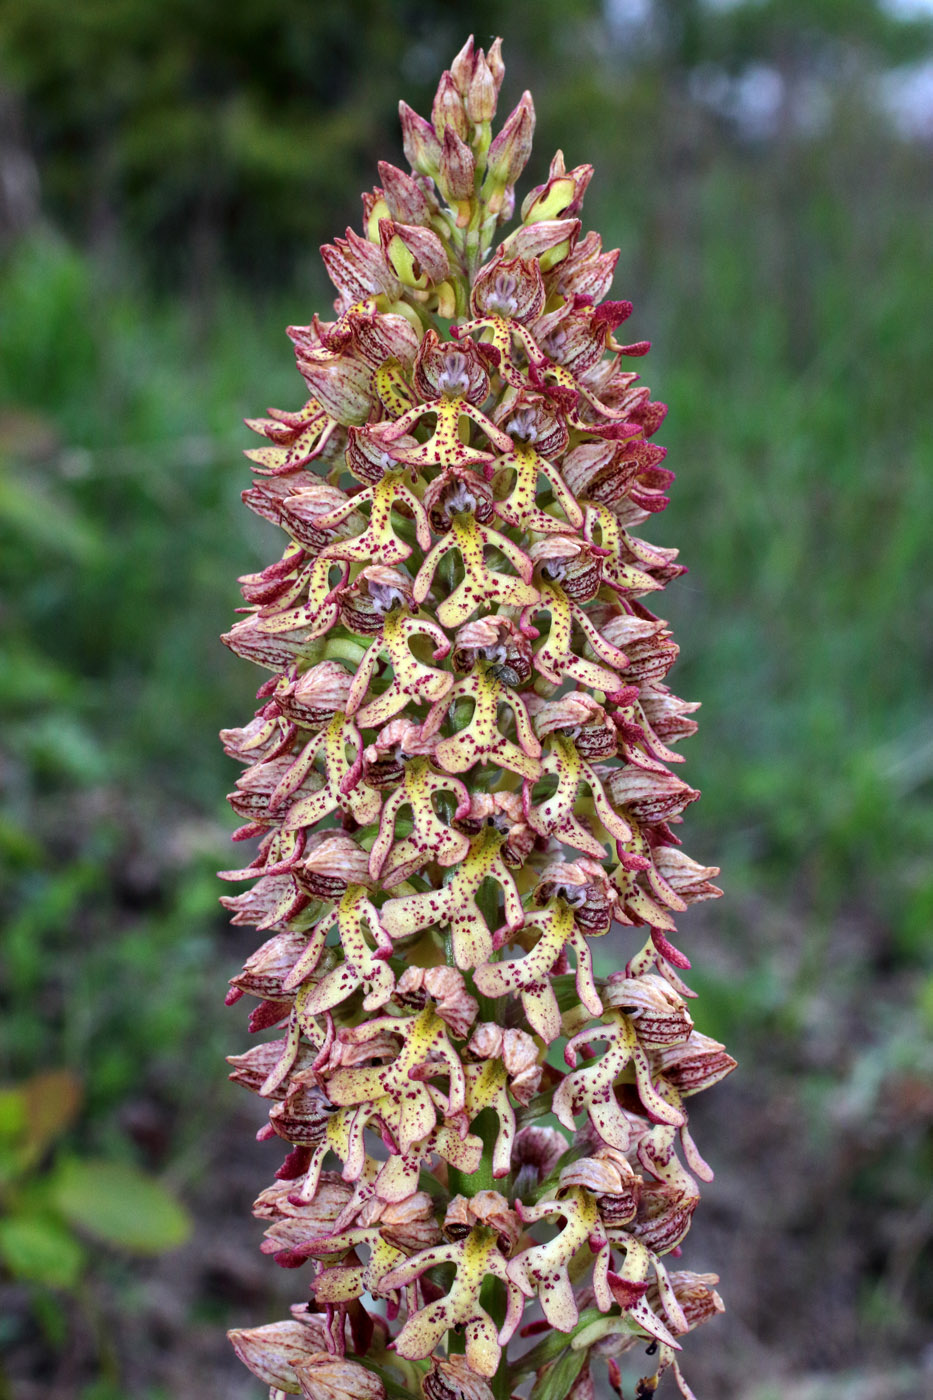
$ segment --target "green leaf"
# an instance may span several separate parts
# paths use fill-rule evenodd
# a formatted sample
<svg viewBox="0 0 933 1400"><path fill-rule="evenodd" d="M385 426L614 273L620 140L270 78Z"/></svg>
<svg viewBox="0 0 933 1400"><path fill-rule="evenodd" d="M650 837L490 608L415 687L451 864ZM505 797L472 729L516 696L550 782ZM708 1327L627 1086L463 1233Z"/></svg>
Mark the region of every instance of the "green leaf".
<svg viewBox="0 0 933 1400"><path fill-rule="evenodd" d="M563 1349L570 1347L573 1337L604 1315L596 1308L586 1308L580 1314L578 1323L571 1333L563 1333L552 1330L543 1339L517 1360L512 1368L513 1379L538 1370L554 1360Z"/></svg>
<svg viewBox="0 0 933 1400"><path fill-rule="evenodd" d="M8 1087L0 1089L0 1139L13 1140L23 1137L26 1124L26 1097L22 1087Z"/></svg>
<svg viewBox="0 0 933 1400"><path fill-rule="evenodd" d="M584 1365L587 1359L587 1354L584 1350L577 1351L567 1350L536 1381L530 1394L529 1400L565 1400Z"/></svg>
<svg viewBox="0 0 933 1400"><path fill-rule="evenodd" d="M12 1273L17 1277L54 1287L70 1289L76 1286L84 1266L85 1254L81 1244L73 1237L64 1224L53 1217L38 1214L7 1217L0 1221L0 1257Z"/></svg>
<svg viewBox="0 0 933 1400"><path fill-rule="evenodd" d="M61 1163L50 1184L51 1198L58 1210L72 1223L101 1241L140 1253L160 1253L179 1246L187 1239L192 1225L187 1211L160 1182L130 1165L103 1160L72 1160Z"/></svg>
<svg viewBox="0 0 933 1400"><path fill-rule="evenodd" d="M28 1146L34 1155L40 1156L49 1145L69 1127L74 1120L81 1102L83 1090L79 1078L68 1069L44 1071L29 1079L22 1087L26 1104L26 1137Z"/></svg>

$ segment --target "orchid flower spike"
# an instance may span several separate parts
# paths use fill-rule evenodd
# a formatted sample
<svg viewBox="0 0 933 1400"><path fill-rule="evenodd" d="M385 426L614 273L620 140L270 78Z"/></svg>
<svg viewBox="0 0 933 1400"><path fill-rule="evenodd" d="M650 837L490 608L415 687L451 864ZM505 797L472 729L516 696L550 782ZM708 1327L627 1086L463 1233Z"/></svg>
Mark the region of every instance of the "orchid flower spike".
<svg viewBox="0 0 933 1400"><path fill-rule="evenodd" d="M494 130L504 70L499 39L485 52L470 38L441 77L429 119L401 104L402 141L412 172L380 164L380 185L363 198L363 226L321 250L336 293L333 318L289 329L306 391L302 407L249 421L265 443L249 453L256 476L243 501L287 536L280 559L241 580L245 609L224 642L266 671L254 719L221 735L242 771L230 800L254 855L222 878L248 884L223 900L237 925L255 925L262 945L231 983L227 1002L253 998L250 1030L267 1037L232 1060L233 1079L269 1103L260 1138L284 1144L284 1159L254 1208L266 1231L261 1250L302 1275L305 1293L290 1319L230 1333L237 1354L271 1393L320 1400L506 1400L533 1379L534 1400L586 1400L602 1363L619 1390L617 1356L637 1345L658 1359L636 1393L651 1396L667 1371L690 1398L680 1364L683 1337L722 1310L714 1275L668 1270L664 1257L679 1253L710 1171L688 1131L689 1100L735 1068L725 1048L696 1029L674 921L691 903L716 897L715 870L689 859L674 832L697 792L673 772L695 708L667 688L678 646L646 601L682 572L674 550L647 543L638 528L665 504L673 477L653 436L666 415L628 364L649 347L619 335L633 304L608 297L618 257L582 226L582 203L594 169L556 157L523 199L518 227L499 233L515 212L515 186L531 155L535 108L527 92ZM614 925L627 950L609 976L601 941ZM529 1347L512 1343L543 1326L525 1315L540 1306L548 1336Z"/></svg>

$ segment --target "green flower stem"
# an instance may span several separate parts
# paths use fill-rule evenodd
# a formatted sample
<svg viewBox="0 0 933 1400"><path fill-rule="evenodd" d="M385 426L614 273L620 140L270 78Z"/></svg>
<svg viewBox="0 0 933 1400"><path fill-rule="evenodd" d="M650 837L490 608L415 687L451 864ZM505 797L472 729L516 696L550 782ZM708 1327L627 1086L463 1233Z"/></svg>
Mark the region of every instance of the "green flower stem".
<svg viewBox="0 0 933 1400"><path fill-rule="evenodd" d="M483 1143L483 1156L479 1168L473 1174L467 1174L451 1166L448 1171L448 1178L451 1196L460 1195L470 1198L482 1190L494 1189L494 1179L492 1173L492 1153L499 1129L499 1121L494 1109L483 1109L471 1125L471 1131L480 1137Z"/></svg>

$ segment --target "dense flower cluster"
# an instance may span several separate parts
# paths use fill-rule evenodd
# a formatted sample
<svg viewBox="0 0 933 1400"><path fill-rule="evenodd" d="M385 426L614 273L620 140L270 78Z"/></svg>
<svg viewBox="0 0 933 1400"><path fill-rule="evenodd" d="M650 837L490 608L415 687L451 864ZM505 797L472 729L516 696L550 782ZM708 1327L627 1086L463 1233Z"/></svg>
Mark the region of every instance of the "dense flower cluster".
<svg viewBox="0 0 933 1400"><path fill-rule="evenodd" d="M290 329L309 400L250 424L263 438L246 504L289 536L281 560L241 580L246 609L225 642L270 672L251 723L222 735L229 755L246 765L230 801L244 822L235 839L260 838L254 860L223 878L253 883L225 901L237 924L253 924L268 937L233 981L229 999L255 998L249 1029L279 1033L233 1060L233 1078L270 1101L265 1138L281 1138L288 1154L254 1211L267 1225L263 1249L285 1268L307 1267L311 1294L288 1321L231 1334L237 1352L275 1396L492 1400L535 1376L534 1400L592 1395L591 1362L604 1357L621 1395L618 1355L640 1344L656 1360L635 1393L650 1396L667 1368L690 1397L677 1363L682 1336L721 1308L713 1276L669 1270L710 1172L688 1134L686 1100L734 1068L723 1047L694 1029L673 920L689 903L718 895L707 869L684 855L674 830L697 792L675 775L675 744L696 726L664 680L678 652L664 624L641 600L681 573L673 550L649 545L633 531L665 503L671 475L653 438L666 413L627 365L649 347L616 338L632 304L606 299L618 255L581 230L580 206L593 169L554 158L547 180L527 194L518 227L493 248L529 154L535 116L527 93L494 137L490 128L503 75L499 40L486 55L469 41L440 81L430 122L401 106L405 149L414 174L381 164L381 186L364 198L364 229L321 250L337 292L336 319ZM596 976L591 945L616 923L632 931L627 964L607 977Z"/></svg>

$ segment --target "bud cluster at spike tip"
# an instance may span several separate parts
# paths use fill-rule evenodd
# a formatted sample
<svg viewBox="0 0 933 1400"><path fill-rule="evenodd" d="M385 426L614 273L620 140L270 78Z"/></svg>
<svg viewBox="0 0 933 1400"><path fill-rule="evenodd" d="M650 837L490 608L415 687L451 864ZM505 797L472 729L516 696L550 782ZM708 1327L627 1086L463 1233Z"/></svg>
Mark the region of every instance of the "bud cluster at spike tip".
<svg viewBox="0 0 933 1400"><path fill-rule="evenodd" d="M531 149L535 110L527 92L496 134L492 125L504 71L498 39L486 55L469 40L440 81L429 121L401 104L403 143L412 173L380 164L381 185L363 197L363 228L322 248L337 315L289 330L308 393L304 406L249 423L262 438L245 504L286 533L282 559L241 580L245 609L224 641L267 672L252 721L221 736L243 771L229 800L258 849L245 868L222 872L240 891L223 899L235 922L259 929L263 944L232 981L228 1002L250 997L254 1047L232 1058L233 1078L270 1104L261 1140L279 1140L283 1161L255 1205L268 1255L303 1277L291 1319L230 1334L240 1359L279 1396L503 1400L534 1377L535 1400L591 1395L597 1365L623 1395L619 1355L636 1348L648 1358L634 1394L650 1396L667 1370L690 1398L679 1363L684 1335L722 1309L713 1275L671 1270L710 1172L688 1132L687 1100L735 1067L725 1048L695 1028L674 918L691 903L716 897L713 870L686 856L675 833L697 792L678 776L676 744L695 730L691 705L665 684L678 647L645 600L683 572L674 550L645 542L638 528L665 505L673 476L654 437L666 413L629 365L649 348L619 334L633 307L608 295L617 259L579 219L592 167L567 169L561 152L521 206L521 223L498 241ZM616 925L627 942L618 970L599 977L591 945Z"/></svg>

